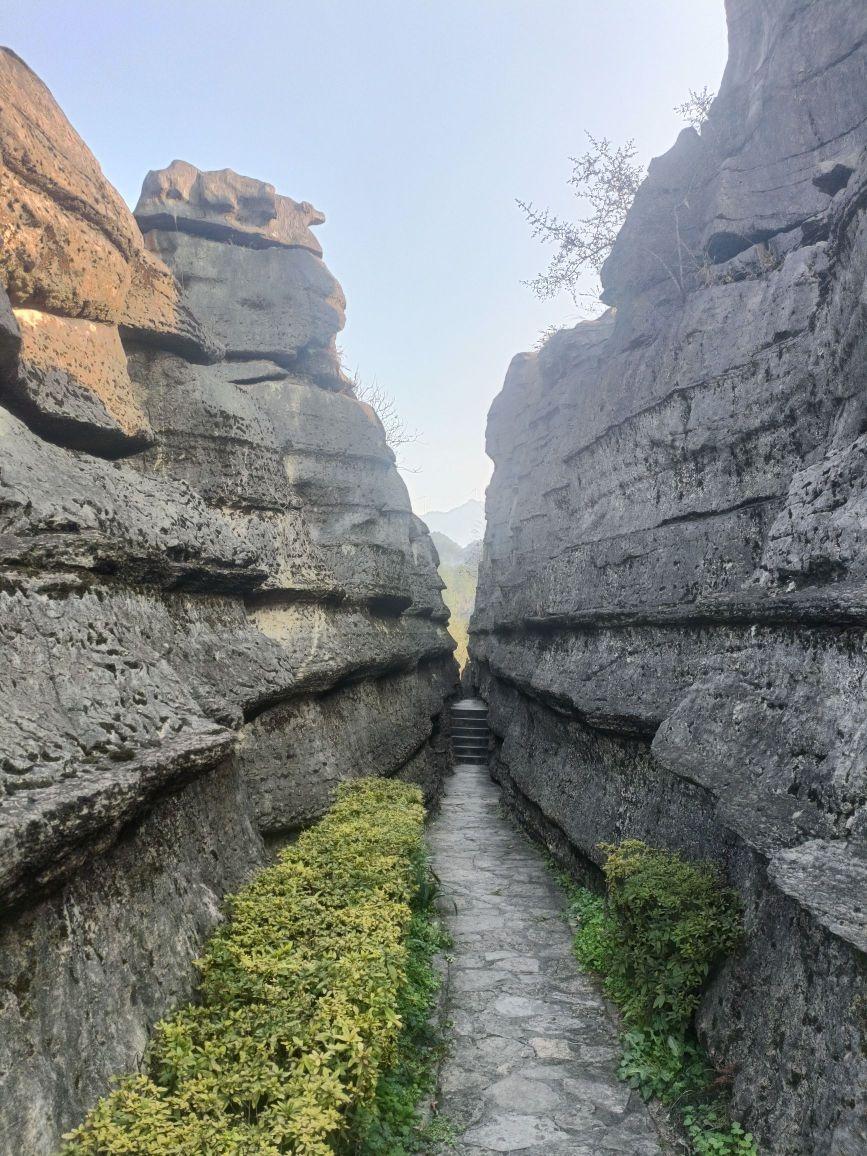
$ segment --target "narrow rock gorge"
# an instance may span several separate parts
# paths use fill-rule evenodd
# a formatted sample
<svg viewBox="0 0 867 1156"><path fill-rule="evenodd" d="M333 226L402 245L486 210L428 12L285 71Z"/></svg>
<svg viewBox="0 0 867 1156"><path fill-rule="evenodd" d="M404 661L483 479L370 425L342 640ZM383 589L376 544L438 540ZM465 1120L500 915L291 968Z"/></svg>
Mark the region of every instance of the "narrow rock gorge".
<svg viewBox="0 0 867 1156"><path fill-rule="evenodd" d="M790 1156L852 1156L867 1151L867 770L865 526L867 515L867 7L859 1L728 0L729 60L722 85L702 130L685 129L670 152L653 162L603 272L605 315L551 336L537 352L517 355L490 413L486 445L496 467L487 498L487 529L470 644L473 684L488 703L497 745L495 771L512 809L562 857L589 870L602 859L599 844L631 836L718 862L743 898L748 942L714 977L699 1012L699 1032L718 1067L732 1077L735 1108L768 1153Z"/></svg>
<svg viewBox="0 0 867 1156"><path fill-rule="evenodd" d="M265 861L265 842L284 838L322 812L341 779L372 773L409 778L435 797L446 762L442 707L457 682L435 554L425 525L414 516L381 424L341 372L334 339L343 324L344 299L311 230L324 216L258 180L178 162L147 176L134 218L42 83L12 51L0 50L0 633L3 641L0 794L0 1152L51 1153L115 1076L136 1069L153 1023L194 990L193 960L218 917L221 898Z"/></svg>

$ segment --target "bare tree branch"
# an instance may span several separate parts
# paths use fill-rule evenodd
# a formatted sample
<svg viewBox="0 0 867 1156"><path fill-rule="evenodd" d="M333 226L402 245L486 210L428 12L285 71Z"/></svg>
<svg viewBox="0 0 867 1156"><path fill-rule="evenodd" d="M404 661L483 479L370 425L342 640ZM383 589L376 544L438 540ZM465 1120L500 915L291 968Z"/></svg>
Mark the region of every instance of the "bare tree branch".
<svg viewBox="0 0 867 1156"><path fill-rule="evenodd" d="M599 272L611 249L645 173L644 165L636 161L637 150L633 139L615 148L607 138L597 138L587 132L591 148L579 157L570 157L572 171L569 182L578 198L589 204L591 214L573 223L559 218L546 209L537 210L532 203L517 201L531 227L532 235L558 247L546 271L528 283L540 299L552 298L565 289L578 304L579 295L577 288L581 275L588 270Z"/></svg>
<svg viewBox="0 0 867 1156"><path fill-rule="evenodd" d="M557 247L547 269L527 284L541 300L552 298L562 291L568 292L576 304L589 295L578 290L582 276L589 271L599 273L612 248L646 172L645 166L636 159L637 149L633 139L617 147L604 137L597 138L587 131L590 148L579 157L570 157L572 171L569 181L578 199L590 206L590 214L573 222L561 219L546 209L537 209L532 202L516 200L530 226L532 236ZM690 90L688 99L674 110L698 130L706 119L715 94L705 86L701 91ZM683 294L686 289L686 274L683 264L684 249L695 265L695 258L681 241L678 207L675 211L677 269L672 269L659 253L652 253Z"/></svg>
<svg viewBox="0 0 867 1156"><path fill-rule="evenodd" d="M375 379L368 382L362 381L357 368L350 378L353 396L373 409L383 427L386 443L395 453L402 446L417 442L420 437L419 432L408 428L398 412L394 398L383 389Z"/></svg>
<svg viewBox="0 0 867 1156"><path fill-rule="evenodd" d="M688 99L673 109L687 124L699 131L707 119L711 104L717 95L705 85L700 92L690 89Z"/></svg>

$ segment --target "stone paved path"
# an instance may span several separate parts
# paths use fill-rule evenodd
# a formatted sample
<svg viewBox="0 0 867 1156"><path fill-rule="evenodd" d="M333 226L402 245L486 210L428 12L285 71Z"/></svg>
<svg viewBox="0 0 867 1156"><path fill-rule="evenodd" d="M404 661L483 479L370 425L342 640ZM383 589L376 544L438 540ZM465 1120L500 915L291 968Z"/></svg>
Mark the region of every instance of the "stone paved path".
<svg viewBox="0 0 867 1156"><path fill-rule="evenodd" d="M460 766L447 783L442 812L429 833L435 869L442 882L441 907L455 942L449 967L447 1015L451 1023L451 1046L441 1074L440 1112L454 1123L459 1139L452 1152L473 1156L494 1152L543 1156L662 1156L658 1138L645 1106L617 1077L617 1034L591 981L580 973L570 951L571 932L563 917L564 902L538 851L500 815L498 791L484 767Z"/></svg>

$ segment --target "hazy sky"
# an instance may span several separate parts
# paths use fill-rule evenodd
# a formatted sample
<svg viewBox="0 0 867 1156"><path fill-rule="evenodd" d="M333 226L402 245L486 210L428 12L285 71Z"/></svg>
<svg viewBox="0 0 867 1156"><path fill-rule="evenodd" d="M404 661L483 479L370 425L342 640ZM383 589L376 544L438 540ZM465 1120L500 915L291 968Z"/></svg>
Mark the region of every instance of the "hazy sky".
<svg viewBox="0 0 867 1156"><path fill-rule="evenodd" d="M666 150L682 126L672 108L693 88L717 87L727 54L722 0L260 0L1 0L0 41L17 51L44 80L123 196L134 205L145 172L181 157L203 169L227 167L272 182L280 192L311 201L329 217L318 231L327 263L345 288L349 320L341 342L347 366L392 394L408 426L419 431L421 439L400 454L416 510L444 509L483 494L491 466L484 454L484 418L513 354L533 345L546 325L580 319L569 299L538 303L522 283L545 265L545 251L531 237L514 200L519 196L570 214L577 206L566 185L569 155L582 151L585 129L618 141L634 136L645 158Z"/></svg>

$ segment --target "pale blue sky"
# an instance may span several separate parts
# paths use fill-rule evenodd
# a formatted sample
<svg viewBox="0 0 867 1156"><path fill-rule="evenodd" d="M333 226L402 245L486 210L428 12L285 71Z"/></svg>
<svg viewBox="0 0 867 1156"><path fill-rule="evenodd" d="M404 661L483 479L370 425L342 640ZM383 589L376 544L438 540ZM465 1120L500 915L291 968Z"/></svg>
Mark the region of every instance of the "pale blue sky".
<svg viewBox="0 0 867 1156"><path fill-rule="evenodd" d="M329 218L318 231L328 263L348 295L348 325L341 341L346 363L393 395L407 425L420 431L421 440L400 452L416 510L447 508L482 494L491 468L482 448L486 414L513 354L534 344L541 329L577 316L569 299L539 303L521 283L545 265L545 253L529 233L514 200L518 196L571 214L578 207L566 186L569 154L582 151L584 128L617 141L634 136L645 158L666 150L682 126L673 110L691 88L717 87L727 54L722 0L246 0L2 0L0 41L17 51L43 78L123 196L134 204L145 172L180 157L204 169L226 167L273 182L281 192L315 203Z"/></svg>

